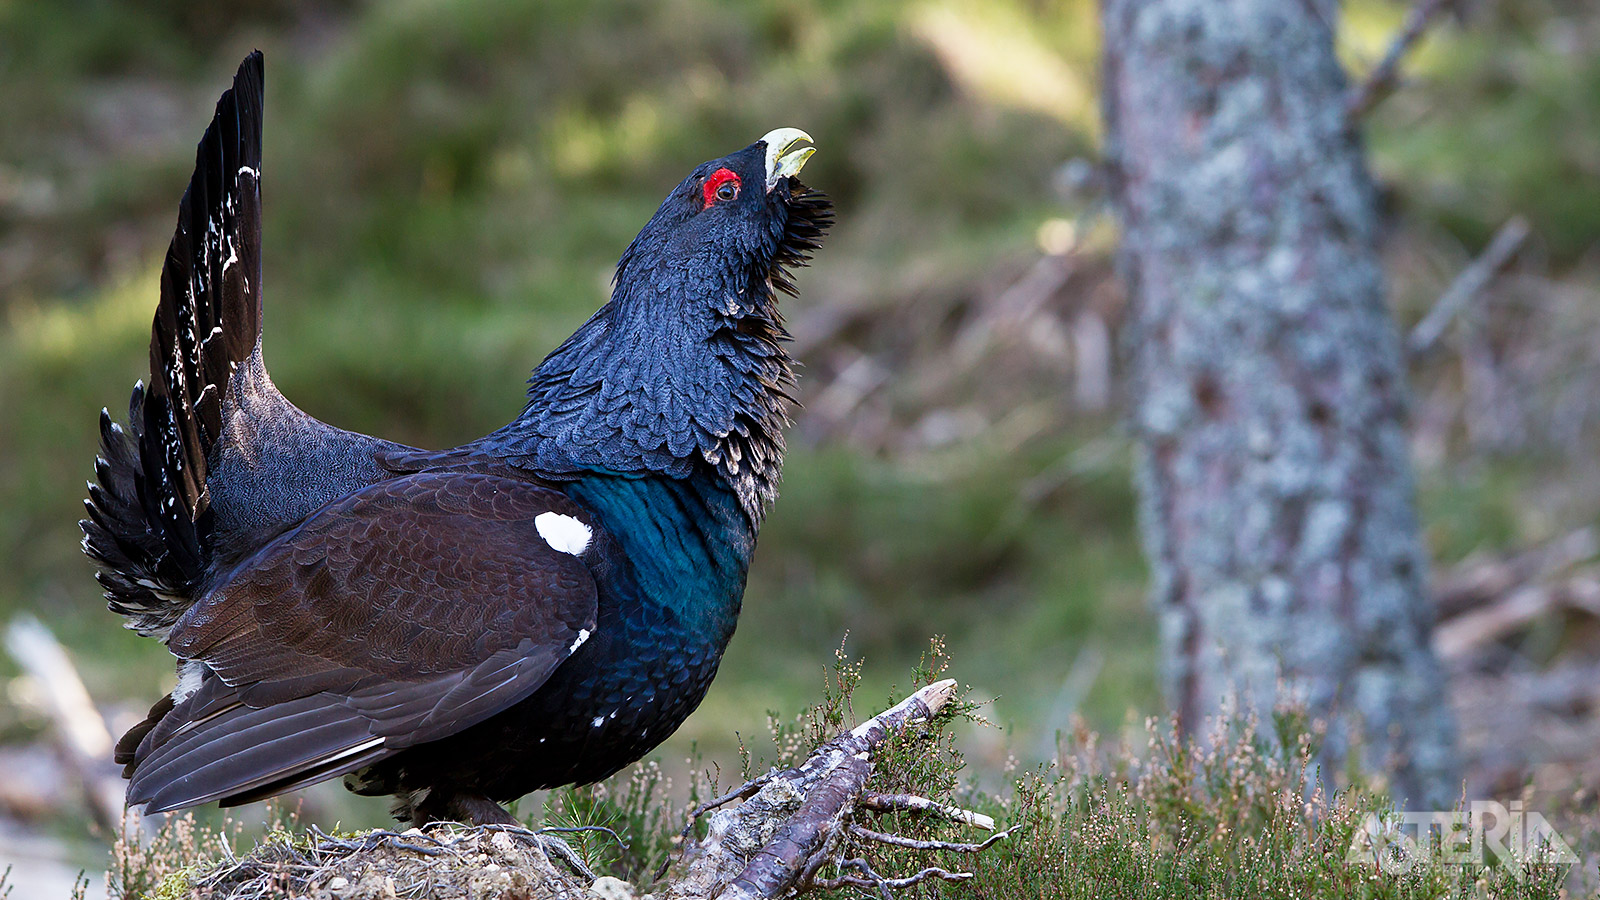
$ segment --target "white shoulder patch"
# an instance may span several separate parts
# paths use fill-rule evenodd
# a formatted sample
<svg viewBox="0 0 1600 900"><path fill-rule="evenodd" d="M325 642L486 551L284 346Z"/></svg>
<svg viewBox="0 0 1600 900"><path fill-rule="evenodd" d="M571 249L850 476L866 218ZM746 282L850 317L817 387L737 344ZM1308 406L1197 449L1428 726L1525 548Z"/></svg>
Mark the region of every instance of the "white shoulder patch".
<svg viewBox="0 0 1600 900"><path fill-rule="evenodd" d="M178 664L178 684L172 692L172 697L174 704L182 703L200 688L205 667L203 662L190 660L180 660Z"/></svg>
<svg viewBox="0 0 1600 900"><path fill-rule="evenodd" d="M573 555L581 555L588 546L592 537L592 531L588 525L573 517L554 512L545 512L535 517L535 524L539 534L555 550Z"/></svg>
<svg viewBox="0 0 1600 900"><path fill-rule="evenodd" d="M590 632L586 629L579 629L576 638L569 648L569 655L577 650L590 636Z"/></svg>

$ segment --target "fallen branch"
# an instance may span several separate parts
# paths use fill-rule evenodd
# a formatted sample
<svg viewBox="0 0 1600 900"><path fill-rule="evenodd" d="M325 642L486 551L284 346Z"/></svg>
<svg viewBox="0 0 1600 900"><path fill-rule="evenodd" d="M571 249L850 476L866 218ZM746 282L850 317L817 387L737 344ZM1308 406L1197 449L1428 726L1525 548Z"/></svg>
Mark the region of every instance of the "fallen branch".
<svg viewBox="0 0 1600 900"><path fill-rule="evenodd" d="M1439 656L1448 661L1460 659L1475 649L1514 632L1546 614L1555 607L1556 601L1552 591L1545 587L1529 585L1512 592L1495 603L1443 622L1435 629L1434 643Z"/></svg>
<svg viewBox="0 0 1600 900"><path fill-rule="evenodd" d="M1586 525L1550 541L1505 556L1474 554L1439 575L1435 581L1434 602L1440 621L1449 620L1481 607L1493 604L1518 589L1530 584L1551 584L1567 576L1576 568L1600 556L1600 532Z"/></svg>
<svg viewBox="0 0 1600 900"><path fill-rule="evenodd" d="M1530 226L1522 216L1512 216L1496 233L1480 255L1462 270L1429 312L1412 330L1407 340L1407 352L1414 357L1424 355L1436 346L1449 324L1487 285L1494 275L1510 261L1530 233Z"/></svg>
<svg viewBox="0 0 1600 900"><path fill-rule="evenodd" d="M956 682L947 679L928 686L852 730L822 745L799 767L762 776L763 785L750 795L751 783L712 803L727 802L739 795L750 797L741 805L712 815L706 839L686 849L687 871L665 893L666 898L716 897L720 900L761 900L780 897L807 886L826 887L853 886L876 889L885 897L889 889L908 886L933 877L962 881L971 875L930 868L904 879L883 878L862 860L840 860L837 850L858 826L849 821L856 809L909 809L943 813L957 820L994 827L991 819L908 795L869 794L863 791L873 770L872 753L891 735L932 719L954 696ZM816 874L830 862L861 873L820 880ZM1001 832L983 846L1009 833ZM974 845L950 845L944 849Z"/></svg>

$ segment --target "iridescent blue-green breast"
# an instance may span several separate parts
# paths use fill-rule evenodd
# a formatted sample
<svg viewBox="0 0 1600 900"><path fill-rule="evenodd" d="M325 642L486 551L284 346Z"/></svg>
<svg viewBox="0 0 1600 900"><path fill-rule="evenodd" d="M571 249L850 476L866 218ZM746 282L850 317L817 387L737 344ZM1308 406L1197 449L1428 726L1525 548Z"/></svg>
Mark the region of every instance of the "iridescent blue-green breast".
<svg viewBox="0 0 1600 900"><path fill-rule="evenodd" d="M361 793L409 796L474 791L505 801L537 789L601 780L647 754L675 731L706 695L738 618L754 536L735 491L705 467L690 479L593 475L567 484L566 494L595 514L596 534L582 557L596 575L599 605L595 632L527 699L481 723L448 738L419 746L375 765L348 782Z"/></svg>

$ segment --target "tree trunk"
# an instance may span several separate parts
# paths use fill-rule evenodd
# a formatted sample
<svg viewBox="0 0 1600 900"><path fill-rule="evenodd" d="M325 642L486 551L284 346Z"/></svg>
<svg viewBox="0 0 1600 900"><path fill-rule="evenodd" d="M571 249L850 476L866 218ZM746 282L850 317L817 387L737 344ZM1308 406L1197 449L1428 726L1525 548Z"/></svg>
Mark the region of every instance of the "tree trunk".
<svg viewBox="0 0 1600 900"><path fill-rule="evenodd" d="M1344 119L1346 83L1332 47L1336 4L1323 0L1104 0L1104 103L1113 188L1123 232L1119 266L1131 294L1130 346L1142 524L1167 664L1165 682L1181 723L1192 731L1231 694L1265 711L1287 691L1330 725L1324 761L1337 767L1357 744L1369 769L1384 772L1399 802L1447 807L1459 789L1454 733L1441 671L1430 645L1433 612L1424 592L1426 562L1415 517L1406 428L1406 391L1399 338L1385 305L1374 192L1359 139Z"/></svg>

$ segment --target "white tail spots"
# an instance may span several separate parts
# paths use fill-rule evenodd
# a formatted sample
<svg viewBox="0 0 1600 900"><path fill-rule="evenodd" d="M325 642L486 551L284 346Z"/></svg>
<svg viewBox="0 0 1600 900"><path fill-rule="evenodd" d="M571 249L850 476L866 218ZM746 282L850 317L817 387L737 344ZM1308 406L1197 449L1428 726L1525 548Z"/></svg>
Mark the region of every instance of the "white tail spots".
<svg viewBox="0 0 1600 900"><path fill-rule="evenodd" d="M580 629L576 638L569 648L569 654L576 652L579 647L589 638L590 632L586 629Z"/></svg>
<svg viewBox="0 0 1600 900"><path fill-rule="evenodd" d="M589 526L573 517L553 512L545 512L535 517L535 525L540 536L555 550L577 556L582 554L588 546L592 537L592 531Z"/></svg>

